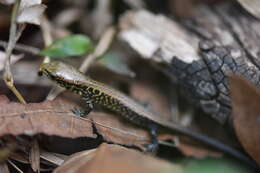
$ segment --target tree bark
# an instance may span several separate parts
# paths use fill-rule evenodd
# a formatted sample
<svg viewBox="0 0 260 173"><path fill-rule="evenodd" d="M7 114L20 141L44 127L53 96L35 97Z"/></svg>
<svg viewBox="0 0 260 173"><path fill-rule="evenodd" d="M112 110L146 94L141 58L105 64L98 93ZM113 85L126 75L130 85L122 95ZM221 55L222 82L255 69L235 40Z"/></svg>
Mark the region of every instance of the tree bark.
<svg viewBox="0 0 260 173"><path fill-rule="evenodd" d="M119 38L125 42L133 49L144 58L148 59L160 65L160 69L165 72L173 80L186 90L193 102L199 106L221 124L226 124L231 118L231 106L229 94L228 74L233 73L238 74L249 80L254 84L259 85L260 73L259 69L260 63L260 22L241 8L237 3L226 2L215 6L202 5L195 8L192 18L186 19L178 19L166 17L163 15L156 15L144 10L135 12L129 12L121 17Z"/></svg>

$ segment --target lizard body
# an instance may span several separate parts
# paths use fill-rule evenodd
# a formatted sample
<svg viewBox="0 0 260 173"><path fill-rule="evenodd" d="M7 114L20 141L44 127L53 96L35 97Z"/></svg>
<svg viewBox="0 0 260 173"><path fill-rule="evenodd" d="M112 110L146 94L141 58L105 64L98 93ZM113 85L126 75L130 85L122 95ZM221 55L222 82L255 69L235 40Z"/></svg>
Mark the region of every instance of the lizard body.
<svg viewBox="0 0 260 173"><path fill-rule="evenodd" d="M91 79L83 74L73 67L64 63L57 61L53 61L49 63L43 63L40 67L39 72L45 75L53 81L55 81L58 85L78 94L89 104L100 105L122 116L126 119L137 125L142 126L151 130L152 140L155 144L154 148L157 144L157 140L155 138L156 133L154 127L164 128L172 132L176 132L194 139L216 149L226 153L230 155L251 165L255 165L254 164L251 159L250 159L242 153L224 144L219 141L209 137L200 134L184 127L174 122L171 122L160 119L159 116L149 111L129 97L122 93L104 84Z"/></svg>

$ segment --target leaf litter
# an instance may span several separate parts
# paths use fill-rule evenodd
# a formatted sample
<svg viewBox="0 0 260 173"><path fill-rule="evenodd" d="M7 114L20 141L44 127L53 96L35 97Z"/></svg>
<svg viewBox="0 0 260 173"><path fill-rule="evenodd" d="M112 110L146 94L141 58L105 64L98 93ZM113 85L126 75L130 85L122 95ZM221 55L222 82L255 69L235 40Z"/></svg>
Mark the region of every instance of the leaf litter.
<svg viewBox="0 0 260 173"><path fill-rule="evenodd" d="M32 166L35 171L39 170L39 157L41 157L41 164L43 159L52 163L57 166L63 163L67 156L56 156L57 153L48 152L43 149L40 142L38 147L35 138L39 134L45 134L51 136L62 136L68 138L73 138L86 137L95 138L100 135L104 141L143 149L144 144L150 143L148 132L142 128L132 125L118 116L109 113L91 112L87 117L81 118L75 117L70 110L78 106L77 101L71 101L71 95L59 96L55 101L45 101L41 103L33 103L21 106L20 104L12 102L2 96L0 97L1 111L0 110L1 130L0 134L5 140L5 136L10 134L19 137L18 135L29 136L34 136L30 138L33 141L31 150ZM131 150L115 145L103 145L96 149L83 151L71 156L68 161L75 161L66 169L62 166L64 172L70 171L77 167L75 171L89 170L102 172L108 172L119 166L119 168L124 167L127 171L136 172L150 172L157 170L155 164L165 164L156 159L153 163L144 155L136 152L138 157L131 157ZM111 3L100 0L99 5L92 15L88 12L80 17L86 24L92 28L93 32L91 37L97 37L102 33L97 31L104 30L107 25L112 23L113 14L108 8ZM129 83L131 96L138 96L145 99L140 102L153 101L152 106L159 115L171 119L169 111L161 95L157 95L156 90L150 89L149 85L153 86L155 84L149 84L148 86L135 86ZM43 4L41 7L41 0L34 1L22 0L22 3L28 3L27 10L23 10L23 16L20 13L20 17L25 16L23 23L33 23L34 17L37 21L33 24L39 24L38 18L45 8ZM186 147L186 142L180 138L180 142L177 146L185 156L192 156L205 157L215 155L202 146L198 147L205 151L204 154L199 154L200 151L196 152L196 145L192 144L188 141L188 147ZM158 135L160 140L170 140L174 141L176 137L174 134L162 134ZM96 23L94 28L89 22L91 20L86 20L86 15L93 19ZM107 14L108 20L94 20L97 19L107 19L101 16L99 16L94 13ZM133 4L134 1L125 0L124 2L131 6L138 6ZM6 162L0 166L9 173ZM2 0L1 3L10 4L16 1ZM140 163L146 163L153 166L153 171L144 164L140 166ZM20 157L20 160L26 163L30 163L28 159ZM72 2L65 2L74 8L76 3ZM137 161L132 165L128 165L128 160ZM110 163L103 166L105 167L100 167L100 163ZM157 172L165 169L162 165ZM74 18L73 25L79 21ZM53 27L52 29L55 33L57 28ZM112 67L111 69L115 71L119 69ZM18 155L8 158L18 158ZM176 172L175 167L170 171ZM138 91L142 87L144 92ZM131 87L136 87L133 92ZM246 149L250 155L250 149ZM242 133L238 130L237 135ZM64 26L64 30L69 31ZM128 75L132 71L127 71ZM103 3L106 5L101 8ZM36 9L33 7L39 5ZM76 156L80 158L77 161ZM84 158L86 154L88 157ZM41 171L45 170L41 168Z"/></svg>

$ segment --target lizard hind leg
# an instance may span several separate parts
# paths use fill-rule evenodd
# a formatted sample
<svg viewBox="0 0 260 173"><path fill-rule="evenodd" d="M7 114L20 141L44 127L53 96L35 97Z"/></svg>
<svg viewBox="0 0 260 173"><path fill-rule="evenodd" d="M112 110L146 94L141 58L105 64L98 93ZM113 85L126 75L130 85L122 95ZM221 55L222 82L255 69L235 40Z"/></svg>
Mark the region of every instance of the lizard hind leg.
<svg viewBox="0 0 260 173"><path fill-rule="evenodd" d="M145 152L149 152L156 153L157 150L159 145L158 144L157 133L157 129L158 129L157 125L153 124L151 124L150 127L150 133L151 139L151 143L146 146Z"/></svg>
<svg viewBox="0 0 260 173"><path fill-rule="evenodd" d="M84 109L75 108L71 111L73 112L75 116L80 117L85 117L92 111L94 107L92 101L89 99L85 99L84 97L85 104L86 102L86 107L84 107Z"/></svg>

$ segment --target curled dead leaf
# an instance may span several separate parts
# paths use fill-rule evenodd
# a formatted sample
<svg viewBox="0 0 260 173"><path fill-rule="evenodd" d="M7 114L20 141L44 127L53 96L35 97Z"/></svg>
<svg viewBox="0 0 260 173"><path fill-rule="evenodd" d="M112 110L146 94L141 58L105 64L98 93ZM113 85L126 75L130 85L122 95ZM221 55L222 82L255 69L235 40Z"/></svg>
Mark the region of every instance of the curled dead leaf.
<svg viewBox="0 0 260 173"><path fill-rule="evenodd" d="M231 92L233 115L235 131L238 138L244 148L251 157L260 165L260 146L259 148L260 140L260 108L259 103L260 105L260 93L258 89L254 87L254 86L244 79L238 76L232 75L230 78L230 82Z"/></svg>
<svg viewBox="0 0 260 173"><path fill-rule="evenodd" d="M97 149L91 149L93 150L89 150L76 153L72 155L61 165L53 172L59 173L57 172L66 172L68 170L73 169L75 170L79 168L85 164L86 164L95 156L96 152Z"/></svg>
<svg viewBox="0 0 260 173"><path fill-rule="evenodd" d="M131 173L148 172L152 173L159 172L169 173L167 172L181 173L182 169L179 165L171 164L165 161L153 158L139 152L116 145L102 144L97 150L89 152L90 151L81 152L81 155L75 155L68 160L62 165L53 172L58 173L65 172L78 173L82 172L103 173ZM67 164L69 162L72 164Z"/></svg>

